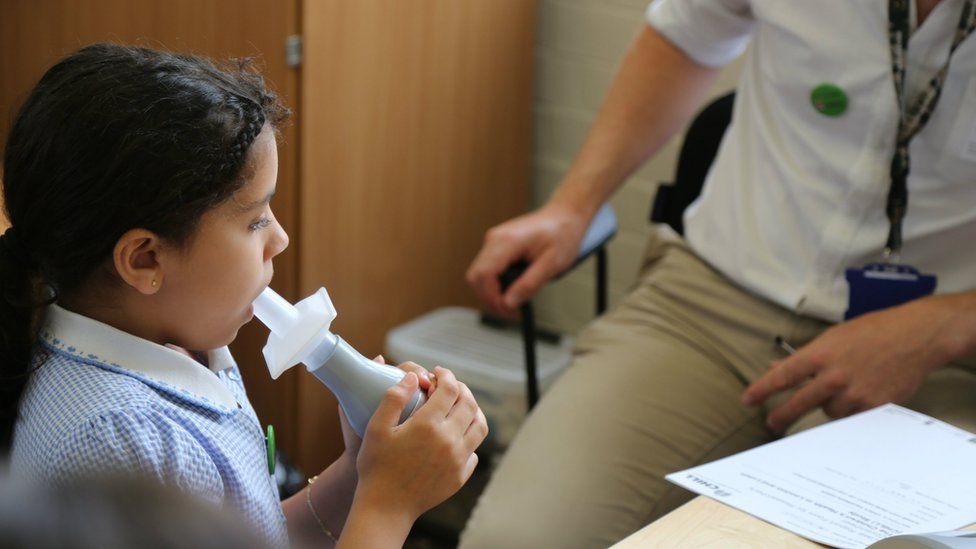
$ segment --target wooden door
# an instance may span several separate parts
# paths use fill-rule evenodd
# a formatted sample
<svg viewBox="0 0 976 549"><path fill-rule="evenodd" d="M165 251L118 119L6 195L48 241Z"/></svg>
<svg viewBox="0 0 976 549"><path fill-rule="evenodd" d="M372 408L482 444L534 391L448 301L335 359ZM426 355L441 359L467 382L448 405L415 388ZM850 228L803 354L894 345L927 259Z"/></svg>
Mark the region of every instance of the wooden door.
<svg viewBox="0 0 976 549"><path fill-rule="evenodd" d="M292 124L284 129L280 145L278 191L274 201L275 214L292 237L291 247L275 260L276 273L273 286L290 300L297 297L298 204L299 194L297 162L298 157L299 71L285 65L285 38L299 32L299 0L1 0L0 6L0 141L4 141L14 114L42 73L62 56L92 42L108 41L202 54L216 58L255 57L266 78L295 113ZM298 372L290 372L272 383L260 352L267 335L267 331L253 322L241 331L233 349L246 381L250 398L263 423L275 424L280 447L293 456L299 455L297 424Z"/></svg>
<svg viewBox="0 0 976 549"><path fill-rule="evenodd" d="M475 305L474 296L463 279L488 227L525 211L528 206L535 0L328 0L303 3L304 53L302 89L303 107L301 170L303 182L300 289L306 294L321 286L328 288L339 313L334 326L336 332L369 357L381 352L385 333L399 323L444 305ZM326 439L315 448L316 433L335 430L335 406L313 379L300 380L304 462L324 464L331 446Z"/></svg>

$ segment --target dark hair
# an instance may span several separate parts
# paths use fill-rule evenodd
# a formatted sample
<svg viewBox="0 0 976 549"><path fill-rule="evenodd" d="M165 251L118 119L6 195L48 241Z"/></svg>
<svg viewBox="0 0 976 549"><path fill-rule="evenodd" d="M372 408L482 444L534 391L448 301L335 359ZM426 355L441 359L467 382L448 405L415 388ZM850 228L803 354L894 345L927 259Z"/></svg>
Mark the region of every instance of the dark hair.
<svg viewBox="0 0 976 549"><path fill-rule="evenodd" d="M146 478L90 477L55 485L32 485L0 479L0 547L8 549L125 549L137 547L141 549L187 549L205 548L264 549L271 545L229 508L222 508Z"/></svg>
<svg viewBox="0 0 976 549"><path fill-rule="evenodd" d="M173 243L183 246L192 235L202 214L232 196L244 183L247 151L266 123L276 128L289 114L246 60L219 67L212 61L196 56L109 44L93 44L65 57L45 73L16 116L7 140L3 164L4 204L11 227L0 239L0 445L0 451L10 448L20 397L28 377L30 360L44 306L84 285L109 258L118 239L132 228L144 228Z"/></svg>

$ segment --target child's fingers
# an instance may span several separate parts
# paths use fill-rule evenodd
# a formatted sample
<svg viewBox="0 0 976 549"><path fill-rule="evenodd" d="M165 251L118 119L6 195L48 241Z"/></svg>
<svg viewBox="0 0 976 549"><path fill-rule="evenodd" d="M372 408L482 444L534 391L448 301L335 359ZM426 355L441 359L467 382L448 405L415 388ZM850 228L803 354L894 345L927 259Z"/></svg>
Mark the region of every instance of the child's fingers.
<svg viewBox="0 0 976 549"><path fill-rule="evenodd" d="M430 372L415 362L409 361L396 366L404 371L413 372L418 376L420 388L427 392L432 385ZM373 361L383 365L387 364L382 354L375 356Z"/></svg>
<svg viewBox="0 0 976 549"><path fill-rule="evenodd" d="M420 383L420 388L427 392L431 385L431 376L430 372L418 364L411 361L398 364L398 368L408 372L412 372L418 376Z"/></svg>
<svg viewBox="0 0 976 549"><path fill-rule="evenodd" d="M398 425L401 414L417 389L419 383L416 375L409 371L397 384L387 389L384 396L369 422L367 432L378 427L384 430Z"/></svg>
<svg viewBox="0 0 976 549"><path fill-rule="evenodd" d="M430 397L427 403L418 411L416 415L432 415L438 418L446 418L448 414L454 405L460 394L460 390L459 383L451 371L437 366L434 371L437 381L437 389Z"/></svg>
<svg viewBox="0 0 976 549"><path fill-rule="evenodd" d="M454 405L448 414L447 419L459 433L464 433L475 418L479 409L473 395L467 385L461 382L458 382L460 393Z"/></svg>
<svg viewBox="0 0 976 549"><path fill-rule="evenodd" d="M478 455L472 451L467 460L462 468L461 473L462 484L466 483L470 478L475 470L479 461Z"/></svg>
<svg viewBox="0 0 976 549"><path fill-rule="evenodd" d="M430 380L430 385L427 390L427 396L429 397L436 390L437 386L437 379L436 375L432 374L431 373Z"/></svg>
<svg viewBox="0 0 976 549"><path fill-rule="evenodd" d="M476 416L467 429L464 434L464 439L465 449L471 452L475 451L485 439L489 431L486 418L482 410L478 408Z"/></svg>

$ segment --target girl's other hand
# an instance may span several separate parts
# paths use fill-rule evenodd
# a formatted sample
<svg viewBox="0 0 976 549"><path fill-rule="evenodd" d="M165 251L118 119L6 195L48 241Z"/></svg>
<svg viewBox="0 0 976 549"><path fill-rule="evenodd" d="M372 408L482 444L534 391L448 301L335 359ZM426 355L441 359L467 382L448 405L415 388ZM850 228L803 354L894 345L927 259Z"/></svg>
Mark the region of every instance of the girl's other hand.
<svg viewBox="0 0 976 549"><path fill-rule="evenodd" d="M361 446L362 441L350 424L348 419L341 406L342 405L338 405L338 412L344 446L344 456L349 458L354 465Z"/></svg>
<svg viewBox="0 0 976 549"><path fill-rule="evenodd" d="M419 383L419 387L429 398L434 386L435 376L428 371L427 369L412 361L407 361L396 366L406 372L412 372L418 377ZM382 354L374 360L380 359L378 361L383 359Z"/></svg>
<svg viewBox="0 0 976 549"><path fill-rule="evenodd" d="M420 384L416 365L410 365L404 379L389 389L368 426L357 461L359 476L356 500L362 506L370 509L370 514L380 513L392 518L412 522L424 512L451 496L469 479L478 461L475 451L488 433L485 417L467 386L457 380L449 370L436 367L434 373L438 381L437 391L431 395L427 403L402 424L398 425L400 414Z"/></svg>

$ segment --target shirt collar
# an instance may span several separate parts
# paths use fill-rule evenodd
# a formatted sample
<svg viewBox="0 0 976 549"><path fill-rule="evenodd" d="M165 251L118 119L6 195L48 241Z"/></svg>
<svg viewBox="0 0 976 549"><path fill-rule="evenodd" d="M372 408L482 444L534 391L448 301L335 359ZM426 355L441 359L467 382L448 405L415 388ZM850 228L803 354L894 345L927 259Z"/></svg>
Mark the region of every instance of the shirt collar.
<svg viewBox="0 0 976 549"><path fill-rule="evenodd" d="M57 305L47 307L44 325L40 334L41 341L49 347L88 363L134 377L167 392L176 394L209 408L217 407L217 411L225 413L237 409L236 398L216 374L236 365L226 346L207 352L208 367L177 351L130 334L103 323L67 310Z"/></svg>

